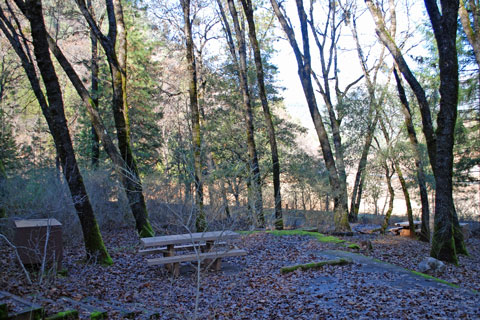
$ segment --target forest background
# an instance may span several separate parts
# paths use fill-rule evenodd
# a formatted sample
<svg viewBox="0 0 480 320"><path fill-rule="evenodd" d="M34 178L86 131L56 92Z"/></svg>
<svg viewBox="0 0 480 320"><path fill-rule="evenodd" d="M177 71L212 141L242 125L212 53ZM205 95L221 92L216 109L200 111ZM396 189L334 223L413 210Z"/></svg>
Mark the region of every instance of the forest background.
<svg viewBox="0 0 480 320"><path fill-rule="evenodd" d="M85 238L88 254L104 251L87 240L98 220L100 228L135 224L141 236L175 231L225 228L284 227L282 212L297 210L318 212L316 224L343 233L360 213L385 214L387 219L395 208L410 219L422 218L425 241L430 240L437 189L431 164L434 152L425 129L425 102L433 120L430 125L437 130L437 117L442 109L442 50L437 50L437 34L423 5L414 1L383 2L357 1L292 2L182 1L178 2L132 1L42 1L7 1L1 4L0 115L1 206L4 218L55 216ZM458 219L479 219L479 74L474 42L468 35L460 15L455 14L455 42L459 65L458 114L453 117L455 142L453 150L453 190L456 212L449 215L447 225L458 225ZM406 70L395 56L399 74L394 78L394 60L377 37L382 22L423 88L425 101L419 101L418 94L398 77ZM478 38L478 1L460 2ZM420 166L427 198L427 216L419 185ZM284 68L295 67L294 58L299 66L287 75L288 82L279 80ZM313 136L304 126L306 119L315 124ZM65 113L64 125L56 121L55 115ZM73 152L68 152L66 135L70 135ZM411 127L416 129L417 144L412 143ZM76 211L81 223L71 223ZM75 188L84 182L87 192ZM52 69L57 79L45 76ZM399 96L402 86L406 93L403 100ZM449 12L442 1L443 16Z"/></svg>

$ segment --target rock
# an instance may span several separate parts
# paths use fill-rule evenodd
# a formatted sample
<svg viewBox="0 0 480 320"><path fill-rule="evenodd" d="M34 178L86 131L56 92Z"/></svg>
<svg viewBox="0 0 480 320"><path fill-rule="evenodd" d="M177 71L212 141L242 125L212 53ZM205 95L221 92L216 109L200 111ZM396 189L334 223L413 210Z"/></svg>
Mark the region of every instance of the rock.
<svg viewBox="0 0 480 320"><path fill-rule="evenodd" d="M444 271L445 269L445 265L443 262L432 257L428 257L423 260L418 266L418 268L419 272L431 274L429 273L440 273Z"/></svg>

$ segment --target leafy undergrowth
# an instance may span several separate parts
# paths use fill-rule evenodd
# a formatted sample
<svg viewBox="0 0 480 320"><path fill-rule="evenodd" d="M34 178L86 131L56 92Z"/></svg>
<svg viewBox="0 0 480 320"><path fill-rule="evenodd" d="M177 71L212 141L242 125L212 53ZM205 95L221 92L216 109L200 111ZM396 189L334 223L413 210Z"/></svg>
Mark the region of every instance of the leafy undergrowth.
<svg viewBox="0 0 480 320"><path fill-rule="evenodd" d="M310 235L291 235L277 236L266 233L244 234L235 245L248 251L248 256L226 258L221 272L201 272L201 280L198 319L271 319L392 318L422 319L429 318L480 318L480 296L468 295L463 291L446 286L439 288L418 285L407 288L390 284L403 279L393 272L377 273L367 272L356 263L341 265L327 265L317 269L280 274L281 267L322 261L321 250L334 249L360 251L346 248L344 244L318 241ZM89 265L80 262L84 255L83 247L66 247L63 265L69 274L43 285L28 286L10 248L0 245L0 267L1 273L0 286L3 290L27 298L29 294L38 293L54 301L63 295L76 300L92 297L105 301L118 301L127 304L137 303L152 309L161 309L161 318L170 319L175 315L181 319L190 319L194 316L195 302L196 275L193 268L185 268L179 278L172 278L163 267L147 267L144 256L138 255L139 241L134 231L125 229L103 234L115 264L109 267ZM428 245L405 238L387 236L370 237L373 249L359 252L413 270L423 258L428 255ZM471 257L460 257L460 267L448 265L444 274L436 276L442 279L471 289L480 290L479 239L470 239L467 243ZM362 240L349 237L345 241L353 242ZM53 304L50 308L61 310L61 306ZM110 318L115 318L114 313L110 312Z"/></svg>

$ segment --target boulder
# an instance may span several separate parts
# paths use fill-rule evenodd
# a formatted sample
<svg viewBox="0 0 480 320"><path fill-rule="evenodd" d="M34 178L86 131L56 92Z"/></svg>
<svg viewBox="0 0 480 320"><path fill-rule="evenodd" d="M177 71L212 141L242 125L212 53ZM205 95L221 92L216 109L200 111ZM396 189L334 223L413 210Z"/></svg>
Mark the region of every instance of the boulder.
<svg viewBox="0 0 480 320"><path fill-rule="evenodd" d="M430 274L435 273L440 273L444 271L446 266L443 262L432 257L426 257L418 266L418 271L424 273Z"/></svg>

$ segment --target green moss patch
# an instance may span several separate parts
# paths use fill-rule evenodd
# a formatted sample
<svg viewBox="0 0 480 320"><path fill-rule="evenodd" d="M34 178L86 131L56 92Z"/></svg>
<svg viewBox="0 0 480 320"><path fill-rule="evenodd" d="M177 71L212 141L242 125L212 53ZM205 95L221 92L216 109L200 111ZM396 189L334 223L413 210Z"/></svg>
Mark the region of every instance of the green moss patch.
<svg viewBox="0 0 480 320"><path fill-rule="evenodd" d="M303 271L313 269L317 269L322 267L326 265L345 265L352 262L352 261L348 259L340 258L341 259L329 260L323 261L297 265L285 267L282 267L280 271L284 274L287 273L292 272L299 269Z"/></svg>
<svg viewBox="0 0 480 320"><path fill-rule="evenodd" d="M310 236L315 238L320 242L337 243L341 243L345 242L345 241L333 236L327 236L317 232L306 231L302 230L274 230L270 231L267 231L267 233L277 236L287 236L291 235Z"/></svg>
<svg viewBox="0 0 480 320"><path fill-rule="evenodd" d="M66 310L68 311L60 312L59 312L51 316L45 318L45 320L57 320L74 319L78 319L79 317L78 311L76 310Z"/></svg>
<svg viewBox="0 0 480 320"><path fill-rule="evenodd" d="M107 314L106 312L96 311L97 312L92 312L90 315L90 319L93 320L98 320L105 319L107 318Z"/></svg>
<svg viewBox="0 0 480 320"><path fill-rule="evenodd" d="M437 282L442 283L455 288L459 288L459 286L457 285L444 280L431 276L427 274L415 271L409 270L411 272L416 275L422 276L424 278L432 280Z"/></svg>
<svg viewBox="0 0 480 320"><path fill-rule="evenodd" d="M358 244L354 243L349 243L351 244L347 245L347 248L358 250L360 249L360 246Z"/></svg>

